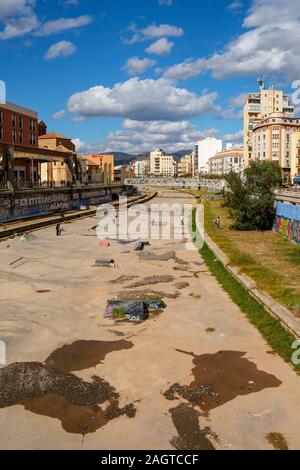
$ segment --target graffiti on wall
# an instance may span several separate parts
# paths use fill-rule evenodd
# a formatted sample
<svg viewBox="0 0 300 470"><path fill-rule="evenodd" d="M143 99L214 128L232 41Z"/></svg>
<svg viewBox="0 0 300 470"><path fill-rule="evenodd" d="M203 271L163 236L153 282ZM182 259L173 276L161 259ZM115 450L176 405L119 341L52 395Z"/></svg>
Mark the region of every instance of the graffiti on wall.
<svg viewBox="0 0 300 470"><path fill-rule="evenodd" d="M288 219L280 215L277 215L276 218L274 226L274 231L278 234L298 245L300 245L300 221L291 219Z"/></svg>

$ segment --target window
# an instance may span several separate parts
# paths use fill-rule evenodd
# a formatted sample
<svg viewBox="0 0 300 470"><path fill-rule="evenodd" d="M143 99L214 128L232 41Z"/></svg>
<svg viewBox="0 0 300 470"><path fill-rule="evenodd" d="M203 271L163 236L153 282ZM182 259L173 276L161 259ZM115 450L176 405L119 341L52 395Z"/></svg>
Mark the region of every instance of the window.
<svg viewBox="0 0 300 470"><path fill-rule="evenodd" d="M30 131L35 131L36 127L36 123L35 120L30 120Z"/></svg>
<svg viewBox="0 0 300 470"><path fill-rule="evenodd" d="M17 134L16 130L12 130L12 138L13 142L16 142L17 138Z"/></svg>
<svg viewBox="0 0 300 470"><path fill-rule="evenodd" d="M277 149L278 147L279 149L279 143L277 142L273 142L273 148Z"/></svg>
<svg viewBox="0 0 300 470"><path fill-rule="evenodd" d="M4 112L0 111L0 123L3 123L3 113Z"/></svg>
<svg viewBox="0 0 300 470"><path fill-rule="evenodd" d="M35 145L36 143L36 138L35 134L30 134L30 145Z"/></svg>
<svg viewBox="0 0 300 470"><path fill-rule="evenodd" d="M20 129L23 129L23 125L24 124L23 120L24 122L23 117L20 116L19 119L19 125Z"/></svg>
<svg viewBox="0 0 300 470"><path fill-rule="evenodd" d="M22 143L23 143L23 132L21 131L19 131L19 142Z"/></svg>
<svg viewBox="0 0 300 470"><path fill-rule="evenodd" d="M0 127L0 139L3 139L3 129L4 128Z"/></svg>
<svg viewBox="0 0 300 470"><path fill-rule="evenodd" d="M12 126L15 127L16 127L17 120L16 115L12 115Z"/></svg>

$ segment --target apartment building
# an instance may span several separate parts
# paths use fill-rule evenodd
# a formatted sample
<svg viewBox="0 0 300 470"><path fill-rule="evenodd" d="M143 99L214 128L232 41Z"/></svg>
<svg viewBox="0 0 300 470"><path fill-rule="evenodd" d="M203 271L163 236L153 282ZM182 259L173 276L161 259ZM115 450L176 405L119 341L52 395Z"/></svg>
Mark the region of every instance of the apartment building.
<svg viewBox="0 0 300 470"><path fill-rule="evenodd" d="M177 170L178 177L191 177L195 175L195 152L192 152L191 154L183 156L179 161L178 163Z"/></svg>
<svg viewBox="0 0 300 470"><path fill-rule="evenodd" d="M167 156L162 149L154 150L150 155L150 174L153 176L165 176L170 177L175 176L176 172L176 162L172 156Z"/></svg>
<svg viewBox="0 0 300 470"><path fill-rule="evenodd" d="M217 153L214 157L210 158L209 163L209 174L214 175L224 175L228 174L232 171L236 173L241 174L244 170L244 153L243 148L230 148L232 149L227 149Z"/></svg>
<svg viewBox="0 0 300 470"><path fill-rule="evenodd" d="M148 174L149 172L149 160L137 160L132 163L132 170L134 177L142 177Z"/></svg>
<svg viewBox="0 0 300 470"><path fill-rule="evenodd" d="M266 89L263 80L258 80L259 87L259 91L255 93L251 93L247 95L244 107L244 127L243 131L244 149L244 154L245 166L247 166L252 157L252 135L254 127L271 114L276 113L281 113L287 117L293 117L294 113L294 105L290 100L288 95L284 94L282 90Z"/></svg>
<svg viewBox="0 0 300 470"><path fill-rule="evenodd" d="M197 143L195 147L196 159L196 171L201 172L204 167L208 164L210 158L214 156L218 152L222 151L222 140L219 140L213 137L207 137Z"/></svg>
<svg viewBox="0 0 300 470"><path fill-rule="evenodd" d="M293 134L300 132L300 118L289 117L284 113L274 113L256 123L253 128L251 141L252 151L252 159L267 160L277 163L282 169L284 179L287 181L294 177L296 169L294 158L297 154L296 149L297 136L293 137ZM292 141L294 147L292 148Z"/></svg>
<svg viewBox="0 0 300 470"><path fill-rule="evenodd" d="M20 106L15 105L11 103L7 103L3 104L0 104L0 144L4 144L13 145L18 144L30 147L37 147L38 127L38 116L36 112Z"/></svg>

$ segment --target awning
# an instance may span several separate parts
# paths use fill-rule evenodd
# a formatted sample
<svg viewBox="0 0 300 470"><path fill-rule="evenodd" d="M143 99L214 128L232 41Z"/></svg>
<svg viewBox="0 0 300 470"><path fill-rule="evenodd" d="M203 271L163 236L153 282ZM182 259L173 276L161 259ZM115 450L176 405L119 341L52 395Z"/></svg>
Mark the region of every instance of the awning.
<svg viewBox="0 0 300 470"><path fill-rule="evenodd" d="M294 183L299 184L300 184L300 175L299 177L295 177L294 179Z"/></svg>

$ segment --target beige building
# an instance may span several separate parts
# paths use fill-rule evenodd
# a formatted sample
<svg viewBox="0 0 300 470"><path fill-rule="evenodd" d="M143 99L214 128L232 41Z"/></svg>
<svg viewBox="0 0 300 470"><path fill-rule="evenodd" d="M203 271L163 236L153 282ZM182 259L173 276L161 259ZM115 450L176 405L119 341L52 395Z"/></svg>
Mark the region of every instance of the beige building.
<svg viewBox="0 0 300 470"><path fill-rule="evenodd" d="M194 176L195 174L195 152L192 152L191 154L183 156L179 161L178 164L178 176L181 177Z"/></svg>
<svg viewBox="0 0 300 470"><path fill-rule="evenodd" d="M285 180L288 180L293 177L291 144L293 133L300 131L300 118L287 117L287 115L283 113L273 113L268 117L255 124L253 130L251 142L252 146L252 159L265 160L273 161L281 167ZM294 154L296 153L294 148Z"/></svg>
<svg viewBox="0 0 300 470"><path fill-rule="evenodd" d="M287 117L292 117L294 113L294 108L293 104L290 100L288 95L284 94L283 91L271 89L266 89L263 81L259 80L258 82L260 86L258 93L251 93L247 95L246 102L244 106L244 153L245 166L248 166L249 161L252 157L252 134L254 126L271 114L276 113L282 113Z"/></svg>
<svg viewBox="0 0 300 470"><path fill-rule="evenodd" d="M171 177L175 175L176 171L176 162L172 156L167 156L162 149L158 149L150 154L150 174L153 176L167 176Z"/></svg>
<svg viewBox="0 0 300 470"><path fill-rule="evenodd" d="M58 158L53 158L51 162L41 164L41 182L51 182L55 184L68 184L74 182L76 171L76 160L77 158L79 163L79 156L75 150L75 146L70 138L61 135L56 133L48 133L50 134L45 134L38 137L38 147L59 152L67 157L62 159Z"/></svg>
<svg viewBox="0 0 300 470"><path fill-rule="evenodd" d="M90 173L88 169L94 168L98 165L98 172L94 172L94 170L91 170L95 173L102 174L102 182L108 182L106 183L114 182L115 179L114 174L114 155L91 154L91 155L86 156L87 161L88 173Z"/></svg>
<svg viewBox="0 0 300 470"><path fill-rule="evenodd" d="M239 174L243 173L245 167L244 162L244 153L243 148L233 148L231 149L227 149L217 153L214 157L210 158L209 163L209 173L212 175L224 175L228 174L232 171Z"/></svg>

